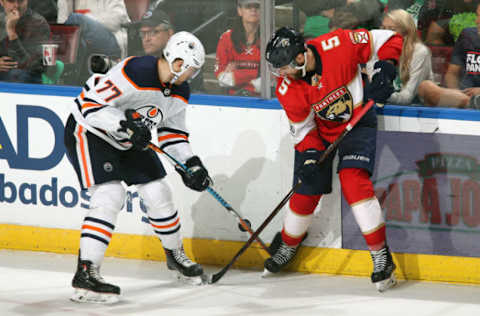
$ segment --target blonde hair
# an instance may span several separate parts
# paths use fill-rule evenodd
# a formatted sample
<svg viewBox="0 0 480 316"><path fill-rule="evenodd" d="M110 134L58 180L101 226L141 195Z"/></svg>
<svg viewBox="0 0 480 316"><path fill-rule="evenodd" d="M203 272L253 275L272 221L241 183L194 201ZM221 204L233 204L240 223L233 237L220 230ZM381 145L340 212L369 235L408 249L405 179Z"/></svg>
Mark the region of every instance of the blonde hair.
<svg viewBox="0 0 480 316"><path fill-rule="evenodd" d="M403 45L399 63L399 74L402 84L406 84L410 78L410 63L413 57L414 48L416 43L421 41L420 40L417 33L417 28L414 20L412 16L406 11L402 9L398 9L386 13L386 17L390 18L398 29L399 33L403 36Z"/></svg>

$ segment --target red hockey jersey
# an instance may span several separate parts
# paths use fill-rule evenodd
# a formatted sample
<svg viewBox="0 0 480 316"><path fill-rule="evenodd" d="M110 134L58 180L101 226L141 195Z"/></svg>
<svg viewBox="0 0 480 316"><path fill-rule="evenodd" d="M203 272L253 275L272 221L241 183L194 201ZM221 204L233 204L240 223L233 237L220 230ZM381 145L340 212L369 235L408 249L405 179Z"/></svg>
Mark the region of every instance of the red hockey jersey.
<svg viewBox="0 0 480 316"><path fill-rule="evenodd" d="M363 85L360 64L365 64L373 57L381 60L392 59L398 61L400 57L403 42L402 37L391 31L385 30L377 30L369 31L364 29L352 30L339 30L324 34L306 43L315 49L320 57L322 66L321 76L315 77L318 81L313 84L302 79L296 80L289 78L278 78L276 94L289 119L291 133L294 139L295 147L299 152L311 148L323 149L322 139L332 143L344 129L349 120L356 114L363 103Z"/></svg>

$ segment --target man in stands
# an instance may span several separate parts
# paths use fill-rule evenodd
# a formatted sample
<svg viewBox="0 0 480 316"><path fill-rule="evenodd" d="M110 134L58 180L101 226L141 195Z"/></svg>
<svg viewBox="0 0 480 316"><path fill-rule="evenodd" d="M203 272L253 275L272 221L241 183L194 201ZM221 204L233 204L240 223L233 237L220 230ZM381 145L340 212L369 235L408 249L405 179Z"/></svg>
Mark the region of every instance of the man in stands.
<svg viewBox="0 0 480 316"><path fill-rule="evenodd" d="M164 49L168 40L173 34L174 30L170 22L169 16L163 11L159 9L157 9L152 12L148 11L141 20L140 25L139 33L142 43L143 50L145 55L151 55L161 57Z"/></svg>
<svg viewBox="0 0 480 316"><path fill-rule="evenodd" d="M17 82L34 83L41 83L41 75L44 70L42 62L42 44L47 43L50 35L50 29L48 24L44 18L37 13L28 8L28 0L0 0L0 4L4 10L0 14L0 80Z"/></svg>

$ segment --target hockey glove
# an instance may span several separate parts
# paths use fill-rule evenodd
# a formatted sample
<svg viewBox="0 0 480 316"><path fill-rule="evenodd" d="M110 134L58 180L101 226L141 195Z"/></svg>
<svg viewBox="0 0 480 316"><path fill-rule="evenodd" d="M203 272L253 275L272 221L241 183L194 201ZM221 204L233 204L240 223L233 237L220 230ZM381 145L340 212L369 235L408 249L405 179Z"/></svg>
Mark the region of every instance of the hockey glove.
<svg viewBox="0 0 480 316"><path fill-rule="evenodd" d="M208 172L202 163L198 156L194 156L186 161L185 165L189 170L185 170L180 166L176 165L175 170L180 174L185 185L191 189L198 191L203 191L209 186L212 181L208 174Z"/></svg>
<svg viewBox="0 0 480 316"><path fill-rule="evenodd" d="M391 63L386 61L380 60L375 63L374 68L375 73L372 78L371 82L366 84L365 88L365 92L366 100L373 99L377 103L386 103L388 99L394 91L393 82L396 76L396 70L395 66Z"/></svg>
<svg viewBox="0 0 480 316"><path fill-rule="evenodd" d="M298 177L303 184L310 185L314 185L316 179L320 178L322 175L321 169L319 163L318 165L318 160L320 156L320 152L315 149L307 149L303 154L304 160L304 164L300 166L297 172Z"/></svg>
<svg viewBox="0 0 480 316"><path fill-rule="evenodd" d="M130 109L125 111L126 120L119 121L122 128L118 131L122 131L127 133L132 144L135 150L144 150L148 145L151 139L151 134L150 130L143 122L139 113Z"/></svg>

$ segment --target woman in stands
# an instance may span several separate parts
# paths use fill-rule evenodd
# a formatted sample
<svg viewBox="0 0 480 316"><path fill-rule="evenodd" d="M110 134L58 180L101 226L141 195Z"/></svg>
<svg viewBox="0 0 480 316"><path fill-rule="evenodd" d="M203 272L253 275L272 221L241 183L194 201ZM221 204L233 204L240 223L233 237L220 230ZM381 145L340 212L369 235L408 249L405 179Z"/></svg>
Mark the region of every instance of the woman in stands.
<svg viewBox="0 0 480 316"><path fill-rule="evenodd" d="M395 84L396 92L394 92L388 100L389 103L405 105L409 105L412 103L418 103L417 92L419 84L424 80L433 80L433 76L431 58L431 53L428 47L423 44L419 38L413 17L407 11L399 9L388 12L384 17L382 23L382 28L392 30L400 34L404 37L402 52L398 67L398 75Z"/></svg>
<svg viewBox="0 0 480 316"><path fill-rule="evenodd" d="M260 19L260 0L238 0L237 12L239 17L234 23L232 28L223 33L218 43L216 54L216 59L215 74L218 80L220 86L226 88L229 94L233 95L252 96L258 96L260 91L260 78L259 74L260 64L260 33L259 29Z"/></svg>

